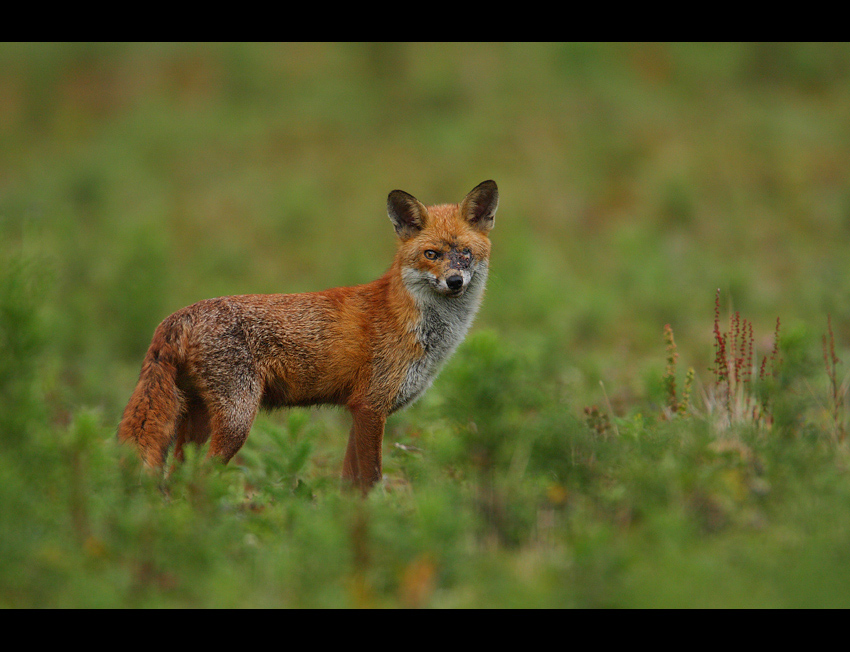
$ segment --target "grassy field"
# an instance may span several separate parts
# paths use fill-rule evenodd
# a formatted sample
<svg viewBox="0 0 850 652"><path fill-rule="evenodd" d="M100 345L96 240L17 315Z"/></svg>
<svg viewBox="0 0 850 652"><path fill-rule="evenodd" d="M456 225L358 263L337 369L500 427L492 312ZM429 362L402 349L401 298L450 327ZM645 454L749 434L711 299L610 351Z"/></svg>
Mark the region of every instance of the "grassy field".
<svg viewBox="0 0 850 652"><path fill-rule="evenodd" d="M850 451L847 397L850 327L850 46L823 44L4 44L0 44L0 605L7 608L332 607L445 608L850 607ZM388 191L400 187L427 203L458 201L478 182L493 178L501 188L488 292L470 336L421 402L390 418L384 445L385 481L366 501L340 493L339 478L349 423L341 409L293 410L262 414L240 456L225 468L193 453L168 482L167 497L115 441L115 429L155 327L168 313L200 299L228 294L303 291L370 281L387 269L395 243L385 204Z"/></svg>

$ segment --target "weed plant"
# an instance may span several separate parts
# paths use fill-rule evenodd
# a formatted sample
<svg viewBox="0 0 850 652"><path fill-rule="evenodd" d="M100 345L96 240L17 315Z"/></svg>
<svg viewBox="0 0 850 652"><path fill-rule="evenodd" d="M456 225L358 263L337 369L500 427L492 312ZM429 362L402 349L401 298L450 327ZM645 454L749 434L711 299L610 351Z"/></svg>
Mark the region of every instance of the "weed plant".
<svg viewBox="0 0 850 652"><path fill-rule="evenodd" d="M828 326L827 333L823 335L823 354L826 373L829 379L830 386L829 399L833 438L839 442L844 442L847 434L844 414L844 407L848 390L848 381L850 375L846 376L843 381L839 380L837 368L840 362L836 354L831 315L828 315Z"/></svg>

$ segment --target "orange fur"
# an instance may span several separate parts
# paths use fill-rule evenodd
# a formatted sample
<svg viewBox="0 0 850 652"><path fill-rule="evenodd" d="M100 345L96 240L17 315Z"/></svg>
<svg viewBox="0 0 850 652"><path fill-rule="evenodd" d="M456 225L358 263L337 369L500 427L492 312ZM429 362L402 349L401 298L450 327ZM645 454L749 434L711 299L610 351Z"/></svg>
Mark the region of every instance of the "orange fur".
<svg viewBox="0 0 850 652"><path fill-rule="evenodd" d="M184 444L210 442L208 454L228 462L243 445L259 408L327 404L344 405L354 417L343 466L343 477L365 492L381 478L381 449L386 417L416 399L431 383L439 368L463 338L480 303L489 264L490 244L488 237L498 202L497 186L490 180L474 188L461 203L426 207L403 191L393 191L388 198L388 211L399 238L399 246L389 271L372 283L303 294L244 295L205 300L174 312L157 327L142 366L139 381L126 407L118 431L119 440L134 442L148 467L162 468L170 445L175 444L175 461L182 461Z"/></svg>

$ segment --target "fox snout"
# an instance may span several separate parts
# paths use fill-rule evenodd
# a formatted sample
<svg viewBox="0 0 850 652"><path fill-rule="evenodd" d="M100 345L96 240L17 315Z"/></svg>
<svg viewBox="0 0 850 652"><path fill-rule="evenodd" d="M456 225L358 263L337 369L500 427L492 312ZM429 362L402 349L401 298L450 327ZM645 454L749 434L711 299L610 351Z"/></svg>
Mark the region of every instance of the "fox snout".
<svg viewBox="0 0 850 652"><path fill-rule="evenodd" d="M446 263L448 267L443 274L443 278L438 277L438 289L443 292L451 296L459 296L470 282L473 274L473 258L471 252L467 249L459 250L453 247L445 255Z"/></svg>
<svg viewBox="0 0 850 652"><path fill-rule="evenodd" d="M461 295L469 284L472 274L468 271L464 270L452 270L449 274L443 277L436 277L436 290L442 294L452 297L456 297Z"/></svg>

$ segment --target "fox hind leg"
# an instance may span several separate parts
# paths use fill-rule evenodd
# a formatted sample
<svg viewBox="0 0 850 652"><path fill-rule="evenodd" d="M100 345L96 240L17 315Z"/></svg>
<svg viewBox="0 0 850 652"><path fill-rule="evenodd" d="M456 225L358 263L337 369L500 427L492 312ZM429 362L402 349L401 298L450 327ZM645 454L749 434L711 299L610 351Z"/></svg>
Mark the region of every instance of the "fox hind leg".
<svg viewBox="0 0 850 652"><path fill-rule="evenodd" d="M253 377L247 379L243 377L243 381L223 396L219 396L207 403L211 435L208 457L217 457L226 463L241 449L249 434L260 405L262 390L259 380Z"/></svg>
<svg viewBox="0 0 850 652"><path fill-rule="evenodd" d="M203 445L209 438L211 433L210 418L209 412L203 400L197 396L193 396L188 401L184 412L178 424L175 441L174 462L179 463L184 461L184 453L183 449L185 444Z"/></svg>

